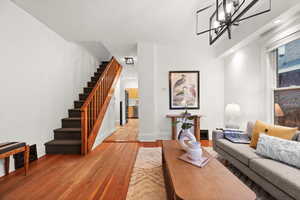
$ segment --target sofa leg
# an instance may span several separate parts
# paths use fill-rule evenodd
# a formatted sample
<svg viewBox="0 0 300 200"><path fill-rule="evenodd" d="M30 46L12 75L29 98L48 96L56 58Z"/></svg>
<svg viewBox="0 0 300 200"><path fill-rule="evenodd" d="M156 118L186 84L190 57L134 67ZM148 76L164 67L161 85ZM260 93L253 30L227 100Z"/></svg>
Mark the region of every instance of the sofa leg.
<svg viewBox="0 0 300 200"><path fill-rule="evenodd" d="M229 161L227 160L225 160L224 163L225 166L228 166L229 165Z"/></svg>

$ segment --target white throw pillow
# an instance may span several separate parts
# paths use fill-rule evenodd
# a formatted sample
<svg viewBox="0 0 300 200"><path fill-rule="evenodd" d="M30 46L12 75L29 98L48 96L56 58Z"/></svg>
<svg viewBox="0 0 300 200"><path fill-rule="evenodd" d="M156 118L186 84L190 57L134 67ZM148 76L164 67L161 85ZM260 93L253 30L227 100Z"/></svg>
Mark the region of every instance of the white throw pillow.
<svg viewBox="0 0 300 200"><path fill-rule="evenodd" d="M252 138L253 126L254 128L254 122L250 121L248 121L247 125L246 132L250 139Z"/></svg>
<svg viewBox="0 0 300 200"><path fill-rule="evenodd" d="M295 167L300 168L300 144L299 142L283 139L276 137L271 136L264 134L260 134L260 135L257 147L256 152L261 155L275 160L280 161Z"/></svg>

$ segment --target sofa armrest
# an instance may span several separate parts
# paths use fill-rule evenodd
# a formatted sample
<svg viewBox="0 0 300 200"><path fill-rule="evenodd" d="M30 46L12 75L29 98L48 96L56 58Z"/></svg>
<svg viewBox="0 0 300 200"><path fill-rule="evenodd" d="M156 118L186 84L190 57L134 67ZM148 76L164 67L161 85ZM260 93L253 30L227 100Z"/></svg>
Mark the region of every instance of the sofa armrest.
<svg viewBox="0 0 300 200"><path fill-rule="evenodd" d="M224 134L222 130L213 130L212 135L213 149L216 150L216 140L223 139L224 138Z"/></svg>

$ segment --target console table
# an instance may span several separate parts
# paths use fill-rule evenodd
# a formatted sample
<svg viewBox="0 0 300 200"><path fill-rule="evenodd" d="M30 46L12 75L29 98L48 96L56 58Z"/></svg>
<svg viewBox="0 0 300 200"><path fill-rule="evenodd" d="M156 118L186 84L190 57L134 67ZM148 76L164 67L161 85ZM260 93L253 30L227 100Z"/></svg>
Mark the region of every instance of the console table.
<svg viewBox="0 0 300 200"><path fill-rule="evenodd" d="M193 118L194 124L194 134L196 138L197 141L200 141L200 118L203 116L199 115L192 115L189 117ZM171 118L172 134L172 139L175 140L177 139L177 126L172 125L175 124L178 119L183 118L183 116L181 115L172 115L170 114L165 117L170 118Z"/></svg>
<svg viewBox="0 0 300 200"><path fill-rule="evenodd" d="M162 141L162 147L163 169L167 194L169 200L256 200L256 194L251 190L240 180L234 175L221 163L217 159L212 157L207 151L203 150L205 156L211 158L208 164L202 168L199 168L195 166L178 159L178 157L184 153L178 144L179 141L171 140L169 141Z"/></svg>

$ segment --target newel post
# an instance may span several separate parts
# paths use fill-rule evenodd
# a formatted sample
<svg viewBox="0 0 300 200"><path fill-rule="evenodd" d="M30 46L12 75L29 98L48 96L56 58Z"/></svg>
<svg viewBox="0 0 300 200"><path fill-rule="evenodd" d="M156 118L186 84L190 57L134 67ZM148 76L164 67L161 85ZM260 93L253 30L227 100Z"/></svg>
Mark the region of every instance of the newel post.
<svg viewBox="0 0 300 200"><path fill-rule="evenodd" d="M82 155L86 155L87 154L87 150L88 134L88 122L87 109L86 107L81 110L81 139L82 137L81 142L82 140L81 147L81 153Z"/></svg>

